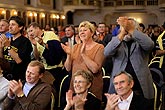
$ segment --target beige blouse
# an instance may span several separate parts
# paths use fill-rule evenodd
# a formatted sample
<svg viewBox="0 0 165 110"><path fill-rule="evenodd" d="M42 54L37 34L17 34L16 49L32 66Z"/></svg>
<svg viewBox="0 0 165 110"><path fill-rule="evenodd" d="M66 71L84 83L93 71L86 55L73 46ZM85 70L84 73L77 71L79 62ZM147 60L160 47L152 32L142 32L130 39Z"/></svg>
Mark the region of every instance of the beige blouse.
<svg viewBox="0 0 165 110"><path fill-rule="evenodd" d="M101 72L102 65L104 58L104 53L103 55L104 47L102 44L96 43L96 44L93 48L89 50L85 50L85 54L91 59L99 65L98 71L97 73L93 73L94 77L93 83L89 91L95 94L97 98L99 98L101 101L102 97L103 83L102 74L102 70ZM72 77L74 73L78 70L86 70L90 71L90 68L88 68L83 60L83 59L80 54L81 49L82 45L82 44L83 43L74 45L73 49L72 60ZM71 79L70 88L71 89L73 90L72 80Z"/></svg>

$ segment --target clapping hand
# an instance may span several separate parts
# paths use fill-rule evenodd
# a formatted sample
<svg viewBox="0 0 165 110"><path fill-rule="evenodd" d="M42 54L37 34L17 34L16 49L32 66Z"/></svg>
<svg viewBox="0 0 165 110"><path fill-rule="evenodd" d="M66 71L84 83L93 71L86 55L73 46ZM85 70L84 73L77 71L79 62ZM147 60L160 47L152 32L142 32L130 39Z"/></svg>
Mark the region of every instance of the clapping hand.
<svg viewBox="0 0 165 110"><path fill-rule="evenodd" d="M20 96L20 94L24 93L23 92L22 87L23 85L20 79L18 82L16 80L12 80L9 82L9 86L8 95L11 97L15 96L13 95Z"/></svg>
<svg viewBox="0 0 165 110"><path fill-rule="evenodd" d="M120 99L119 95L114 94L110 94L106 93L105 95L107 99L107 103L106 108L105 110L117 110L118 106L117 108L119 97Z"/></svg>

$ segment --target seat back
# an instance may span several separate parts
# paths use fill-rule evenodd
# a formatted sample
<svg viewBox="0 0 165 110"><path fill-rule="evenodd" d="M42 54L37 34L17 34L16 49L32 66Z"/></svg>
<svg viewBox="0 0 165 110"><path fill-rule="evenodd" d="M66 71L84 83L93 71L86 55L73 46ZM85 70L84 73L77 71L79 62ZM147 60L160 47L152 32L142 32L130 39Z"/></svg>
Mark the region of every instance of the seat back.
<svg viewBox="0 0 165 110"><path fill-rule="evenodd" d="M154 82L153 81L154 93L154 110L157 110L157 106L156 108L157 104L157 88Z"/></svg>
<svg viewBox="0 0 165 110"><path fill-rule="evenodd" d="M103 108L106 106L107 100L106 96L104 94L108 92L110 83L110 76L103 76L103 89L102 100L102 104Z"/></svg>
<svg viewBox="0 0 165 110"><path fill-rule="evenodd" d="M51 110L55 110L55 97L53 93L51 93Z"/></svg>
<svg viewBox="0 0 165 110"><path fill-rule="evenodd" d="M66 93L69 89L70 84L69 75L66 75L62 80L60 86L58 97L58 109L62 110L65 106L66 104Z"/></svg>

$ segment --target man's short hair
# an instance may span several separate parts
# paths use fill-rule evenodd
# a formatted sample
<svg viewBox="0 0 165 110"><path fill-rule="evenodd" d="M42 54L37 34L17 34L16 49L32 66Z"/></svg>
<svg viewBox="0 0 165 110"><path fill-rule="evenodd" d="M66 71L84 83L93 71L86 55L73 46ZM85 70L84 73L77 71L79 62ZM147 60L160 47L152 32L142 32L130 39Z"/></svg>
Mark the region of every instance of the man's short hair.
<svg viewBox="0 0 165 110"><path fill-rule="evenodd" d="M7 23L8 25L9 23L9 21L5 19L1 19L0 22L3 21Z"/></svg>
<svg viewBox="0 0 165 110"><path fill-rule="evenodd" d="M45 68L43 64L44 63L42 63L37 60L34 60L30 62L28 66L34 67L37 66L39 67L39 74L41 74L45 72Z"/></svg>
<svg viewBox="0 0 165 110"><path fill-rule="evenodd" d="M129 83L130 82L134 80L133 79L132 75L128 73L125 71L121 71L120 73L116 74L113 78L113 79L118 76L122 74L125 74L128 78Z"/></svg>
<svg viewBox="0 0 165 110"><path fill-rule="evenodd" d="M11 16L9 19L9 21L14 20L19 26L20 28L22 26L23 27L20 31L21 35L22 34L24 29L25 23L23 19L24 18L22 18L18 16Z"/></svg>
<svg viewBox="0 0 165 110"><path fill-rule="evenodd" d="M75 32L75 26L73 24L69 24L65 26L64 31L67 27L68 29L70 26L73 31L74 34Z"/></svg>
<svg viewBox="0 0 165 110"><path fill-rule="evenodd" d="M33 22L29 24L28 28L30 28L32 26L35 28L39 27L37 28L42 29L40 25L36 22Z"/></svg>

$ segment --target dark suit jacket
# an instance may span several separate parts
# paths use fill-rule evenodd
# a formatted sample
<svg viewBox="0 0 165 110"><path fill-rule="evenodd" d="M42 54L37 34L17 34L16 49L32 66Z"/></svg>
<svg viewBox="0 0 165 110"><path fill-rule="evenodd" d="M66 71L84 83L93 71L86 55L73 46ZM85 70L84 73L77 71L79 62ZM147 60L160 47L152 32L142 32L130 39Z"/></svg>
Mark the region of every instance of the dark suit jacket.
<svg viewBox="0 0 165 110"><path fill-rule="evenodd" d="M66 37L64 37L61 39L61 43L66 44L64 43L68 42L68 37L64 36ZM75 37L74 39L74 44L76 44Z"/></svg>
<svg viewBox="0 0 165 110"><path fill-rule="evenodd" d="M153 107L152 109L149 101L149 100L140 95L136 95L134 92L133 96L129 109L130 110L153 110Z"/></svg>

